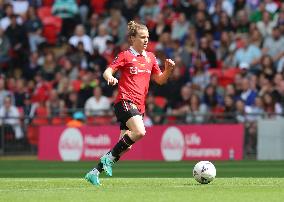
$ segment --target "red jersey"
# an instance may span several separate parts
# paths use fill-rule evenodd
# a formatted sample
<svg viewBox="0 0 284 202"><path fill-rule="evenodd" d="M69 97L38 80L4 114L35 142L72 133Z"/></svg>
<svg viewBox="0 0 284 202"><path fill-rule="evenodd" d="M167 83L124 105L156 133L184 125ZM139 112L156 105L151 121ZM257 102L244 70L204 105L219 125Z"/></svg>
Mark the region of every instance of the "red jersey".
<svg viewBox="0 0 284 202"><path fill-rule="evenodd" d="M118 85L118 94L115 103L116 103L122 100L128 100L134 103L138 108L141 113L145 113L145 104L146 96L148 92L151 74L160 74L161 72L156 59L153 53L149 52L143 51L142 55L140 54L131 47L129 49L118 54L115 60L111 63L109 67L116 71L116 70L120 70L120 74L121 73Z"/></svg>

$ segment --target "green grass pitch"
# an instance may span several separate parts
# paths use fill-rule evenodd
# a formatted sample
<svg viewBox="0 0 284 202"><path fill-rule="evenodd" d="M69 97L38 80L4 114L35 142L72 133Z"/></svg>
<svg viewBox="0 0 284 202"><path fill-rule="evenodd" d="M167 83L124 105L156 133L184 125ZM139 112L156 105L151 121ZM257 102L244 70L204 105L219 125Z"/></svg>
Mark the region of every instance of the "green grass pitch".
<svg viewBox="0 0 284 202"><path fill-rule="evenodd" d="M114 177L110 178L103 175L101 181L104 185L100 187L95 187L85 181L83 177L87 171L91 169L95 164L95 162L43 162L35 160L0 160L0 202L21 201L27 202L32 201L38 202L45 201L75 202L82 201L129 201L133 202L138 201L149 201L153 202L166 201L191 201L193 202L206 201L257 202L284 202L284 161L241 161L213 162L217 169L217 177L211 184L205 185L198 184L192 177L192 168L196 162L191 161L185 162L151 162L121 161L114 168Z"/></svg>

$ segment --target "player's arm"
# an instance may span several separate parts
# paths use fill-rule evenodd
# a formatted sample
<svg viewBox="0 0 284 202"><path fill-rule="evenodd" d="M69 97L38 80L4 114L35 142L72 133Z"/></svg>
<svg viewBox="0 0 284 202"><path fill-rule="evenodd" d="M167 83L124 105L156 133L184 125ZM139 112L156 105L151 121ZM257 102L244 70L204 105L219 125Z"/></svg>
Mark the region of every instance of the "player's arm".
<svg viewBox="0 0 284 202"><path fill-rule="evenodd" d="M173 70L175 66L175 62L174 61L170 59L166 59L165 64L165 68L164 72L163 72L159 74L154 74L153 77L154 80L157 84L162 85L166 83Z"/></svg>
<svg viewBox="0 0 284 202"><path fill-rule="evenodd" d="M107 67L103 74L104 79L106 80L108 85L113 85L113 86L117 84L118 82L118 80L113 76L115 73L116 72L113 68Z"/></svg>

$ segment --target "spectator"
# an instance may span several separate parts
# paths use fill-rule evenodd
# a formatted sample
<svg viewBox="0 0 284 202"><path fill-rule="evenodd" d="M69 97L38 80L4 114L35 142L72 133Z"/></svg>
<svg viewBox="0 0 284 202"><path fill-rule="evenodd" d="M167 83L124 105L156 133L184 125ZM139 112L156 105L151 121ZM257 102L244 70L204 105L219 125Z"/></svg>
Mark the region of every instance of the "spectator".
<svg viewBox="0 0 284 202"><path fill-rule="evenodd" d="M36 14L36 10L32 7L29 7L28 10L27 15L27 19L24 23L24 25L28 35L30 50L32 52L34 52L38 50L38 46L44 42L45 42L45 38L41 36L42 30L42 23L41 21Z"/></svg>
<svg viewBox="0 0 284 202"><path fill-rule="evenodd" d="M267 12L263 12L262 16L262 20L256 23L257 27L261 33L264 38L271 35L273 28L276 24L276 22L271 19L271 17L270 13L266 11Z"/></svg>
<svg viewBox="0 0 284 202"><path fill-rule="evenodd" d="M208 68L217 68L216 54L214 50L212 48L207 38L206 37L202 37L200 40L200 45L201 57L204 58L204 62L206 66L206 70Z"/></svg>
<svg viewBox="0 0 284 202"><path fill-rule="evenodd" d="M228 95L225 95L224 100L224 115L223 117L225 122L232 122L232 123L236 122L235 113L235 101L232 96Z"/></svg>
<svg viewBox="0 0 284 202"><path fill-rule="evenodd" d="M263 49L263 54L267 54L271 56L272 56L274 62L277 63L280 58L284 56L284 38L281 34L278 26L277 26L273 28L272 34L271 36L266 38L264 42Z"/></svg>
<svg viewBox="0 0 284 202"><path fill-rule="evenodd" d="M12 4L6 4L4 7L5 13L5 17L4 17L0 19L0 27L2 30L6 30L9 26L11 24L11 20L12 16L16 15L15 14L13 10L13 8ZM18 24L22 24L22 19L20 17L16 17L16 20Z"/></svg>
<svg viewBox="0 0 284 202"><path fill-rule="evenodd" d="M17 17L14 15L13 15L9 18L11 19L11 23L6 30L6 34L9 39L10 43L11 43L12 49L16 55L14 59L13 58L14 65L20 66L20 67L27 62L26 60L29 48L29 45L27 33L24 27L24 26L21 25L17 23Z"/></svg>
<svg viewBox="0 0 284 202"><path fill-rule="evenodd" d="M178 18L174 21L172 25L172 29L171 38L174 40L182 41L186 35L186 33L189 27L190 26L188 20L187 22L186 17L184 13L179 13L179 14Z"/></svg>
<svg viewBox="0 0 284 202"><path fill-rule="evenodd" d="M227 96L229 96L233 99L234 103L238 98L236 94L236 90L234 85L232 84L228 84L230 85L226 85L224 94Z"/></svg>
<svg viewBox="0 0 284 202"><path fill-rule="evenodd" d="M51 89L52 89L51 84L44 80L40 72L37 72L34 79L35 81L35 86L31 86L33 87L32 96L32 101L35 102L45 102L48 98L49 94L48 94Z"/></svg>
<svg viewBox="0 0 284 202"><path fill-rule="evenodd" d="M16 89L14 90L15 106L17 107L21 107L21 109L24 105L24 100L26 93L26 89L25 80L21 79L17 79L16 82Z"/></svg>
<svg viewBox="0 0 284 202"><path fill-rule="evenodd" d="M245 107L245 103L241 100L237 100L235 104L236 108L236 119L238 123L245 123L246 119Z"/></svg>
<svg viewBox="0 0 284 202"><path fill-rule="evenodd" d="M166 106L160 106L156 104L155 100L155 96L148 94L146 101L147 109L146 107L147 113L145 114L147 114L153 124L162 124L164 120L164 115L166 110Z"/></svg>
<svg viewBox="0 0 284 202"><path fill-rule="evenodd" d="M247 114L247 120L251 122L256 121L257 121L257 119L262 117L264 114L264 105L263 100L260 96L256 97L253 105L251 106L247 106L246 105L245 110Z"/></svg>
<svg viewBox="0 0 284 202"><path fill-rule="evenodd" d="M163 13L159 13L157 16L156 22L154 26L153 27L152 29L150 26L149 30L150 28L149 33L150 31L149 36L151 41L156 41L154 42L158 41L159 37L162 33L166 32L170 33L171 32L171 28L170 26L166 24L165 19L165 17Z"/></svg>
<svg viewBox="0 0 284 202"><path fill-rule="evenodd" d="M243 62L248 64L251 66L253 66L259 63L259 60L261 56L261 50L257 47L249 42L249 40L247 37L243 36L242 39L243 47L239 49L235 52L233 64L234 66L238 66L239 64Z"/></svg>
<svg viewBox="0 0 284 202"><path fill-rule="evenodd" d="M48 115L48 116L53 118L54 117L61 116L65 114L65 102L59 98L58 93L57 91L53 89L49 93L49 97L47 101L46 102L46 107Z"/></svg>
<svg viewBox="0 0 284 202"><path fill-rule="evenodd" d="M0 107L0 125L5 128L6 127L12 127L13 131L14 135L15 133L15 138L18 140L23 138L24 136L21 126L20 121L20 114L18 109L12 104L12 100L10 96L8 96L4 98L4 105Z"/></svg>
<svg viewBox="0 0 284 202"><path fill-rule="evenodd" d="M34 79L36 74L36 73L40 71L42 67L40 64L39 59L40 61L39 57L39 53L36 51L34 52L33 52L29 55L29 59L28 63L24 66L23 75L25 79L30 80Z"/></svg>
<svg viewBox="0 0 284 202"><path fill-rule="evenodd" d="M87 116L99 115L103 115L107 113L110 109L110 101L107 97L102 95L102 91L100 87L95 87L93 92L93 96L88 99L85 104L84 109Z"/></svg>
<svg viewBox="0 0 284 202"><path fill-rule="evenodd" d="M234 24L237 33L248 33L250 25L250 22L248 18L248 14L246 10L239 10L237 13L236 21L235 22L235 26ZM244 0L240 0L242 1Z"/></svg>
<svg viewBox="0 0 284 202"><path fill-rule="evenodd" d="M186 109L186 122L189 123L202 123L205 121L206 121L207 110L207 106L206 105L201 103L199 96L196 94L192 94L190 98L190 101L188 106Z"/></svg>
<svg viewBox="0 0 284 202"><path fill-rule="evenodd" d="M82 64L78 64L78 66L77 66L74 63L76 62L72 62L72 58L73 60L75 59L73 55L73 58L69 57L71 58L65 58L62 63L61 71L68 79L72 81L78 79L79 75L79 68L77 67L80 65ZM81 61L75 61L78 62L83 62ZM84 59L82 56L81 59ZM87 67L87 64L83 64L86 65Z"/></svg>
<svg viewBox="0 0 284 202"><path fill-rule="evenodd" d="M44 80L50 81L54 79L55 75L55 74L58 70L58 67L56 62L55 53L52 51L48 51L44 56L44 62L41 70L41 74Z"/></svg>
<svg viewBox="0 0 284 202"><path fill-rule="evenodd" d="M261 71L266 77L267 78L271 81L272 81L276 72L275 69L273 61L273 58L269 55L263 55L260 61L260 65Z"/></svg>
<svg viewBox="0 0 284 202"><path fill-rule="evenodd" d="M265 3L265 7L266 11L268 11L270 13L275 13L277 11L278 7L277 3L273 2L275 1L270 0L266 0L264 1Z"/></svg>
<svg viewBox="0 0 284 202"><path fill-rule="evenodd" d="M12 98L12 102L14 102L14 98L12 94L13 93L8 90L6 90L5 85L5 79L2 75L0 78L0 107L3 106L5 97L11 96L10 97Z"/></svg>
<svg viewBox="0 0 284 202"><path fill-rule="evenodd" d="M86 118L83 112L79 111L78 111L74 113L72 119L73 120L71 120L67 123L67 127L79 128L83 126L84 124L84 122Z"/></svg>
<svg viewBox="0 0 284 202"><path fill-rule="evenodd" d="M8 38L4 32L4 31L1 27L0 30L0 67L1 69L5 67L2 65L9 64L7 63L10 59L9 50L10 52L10 42Z"/></svg>
<svg viewBox="0 0 284 202"><path fill-rule="evenodd" d="M24 123L26 124L30 124L34 117L35 116L36 110L38 106L38 104L37 103L33 103L31 100L31 96L27 93L25 93L23 101L24 105L23 104L23 109Z"/></svg>
<svg viewBox="0 0 284 202"><path fill-rule="evenodd" d="M97 48L99 52L99 54L101 54L106 51L107 43L108 40L113 40L111 36L107 33L107 29L105 25L103 24L102 23L99 27L98 36L96 36L93 40L93 44L94 48Z"/></svg>
<svg viewBox="0 0 284 202"><path fill-rule="evenodd" d="M138 14L138 13L140 6L140 1L136 0L124 0L123 3L122 10L121 8L122 14L126 19L127 21L131 21L131 20L135 19L135 18Z"/></svg>
<svg viewBox="0 0 284 202"><path fill-rule="evenodd" d="M283 110L280 104L275 101L275 100L270 93L265 93L262 98L263 98L264 110L268 115L269 117L273 117L282 115Z"/></svg>
<svg viewBox="0 0 284 202"><path fill-rule="evenodd" d="M84 50L90 54L94 53L93 52L92 42L90 37L89 36L85 34L85 30L83 26L84 25L78 24L75 29L75 33L74 35L70 37L69 42L72 46L77 47L80 42L84 45L83 46Z"/></svg>
<svg viewBox="0 0 284 202"><path fill-rule="evenodd" d="M178 115L180 114L180 111L182 111L182 108L187 105L190 101L190 98L193 92L192 91L191 86L187 85L185 85L181 87L180 92L180 99L175 102L172 106L173 110L173 114Z"/></svg>
<svg viewBox="0 0 284 202"><path fill-rule="evenodd" d="M76 25L78 21L77 22L76 16L78 15L79 9L77 4L75 0L55 0L54 4L52 6L52 14L58 16L63 20L62 25L61 32L61 36L66 37L66 39L68 39L73 31L75 26Z"/></svg>
<svg viewBox="0 0 284 202"><path fill-rule="evenodd" d="M78 95L77 92L73 92L75 91L71 92L68 95L68 96L65 101L66 105L66 107L68 110L68 112L66 112L70 115L71 115L78 109L79 109Z"/></svg>
<svg viewBox="0 0 284 202"><path fill-rule="evenodd" d="M156 0L146 0L144 4L140 7L139 12L139 16L141 20L142 23L147 25L147 23L153 19L156 19L157 16L160 11L160 9L158 5Z"/></svg>
<svg viewBox="0 0 284 202"><path fill-rule="evenodd" d="M97 36L98 34L99 21L99 17L97 13L93 13L86 24L86 35L88 35L91 39Z"/></svg>
<svg viewBox="0 0 284 202"><path fill-rule="evenodd" d="M249 105L249 106L253 104L257 95L257 92L253 91L250 87L250 84L248 78L243 78L242 81L242 91L240 95L240 99L243 101L246 106Z"/></svg>
<svg viewBox="0 0 284 202"><path fill-rule="evenodd" d="M29 1L27 0L15 0L11 2L12 6L13 6L13 10L14 14L21 16L21 15L25 15L27 13L29 5Z"/></svg>
<svg viewBox="0 0 284 202"><path fill-rule="evenodd" d="M194 62L194 67L193 65L194 70L194 74L192 76L192 82L196 87L197 88L201 90L205 89L205 88L209 83L210 79L210 75L209 74L206 70L206 67L203 65L201 60L199 59L201 58L196 58Z"/></svg>
<svg viewBox="0 0 284 202"><path fill-rule="evenodd" d="M89 15L91 5L89 0L80 0L79 3L79 12L82 23L85 24L87 21L87 19Z"/></svg>
<svg viewBox="0 0 284 202"><path fill-rule="evenodd" d="M94 89L97 85L98 87L98 81L93 79L93 74L90 72L88 72L82 76L80 85L80 89L78 93L79 103L80 108L83 108L87 99L91 97L93 94Z"/></svg>
<svg viewBox="0 0 284 202"><path fill-rule="evenodd" d="M220 105L221 107L223 103L223 99L222 96L217 93L215 88L211 85L209 85L204 89L203 102L205 104L206 104L209 110L214 113L215 111L218 115L220 109Z"/></svg>
<svg viewBox="0 0 284 202"><path fill-rule="evenodd" d="M260 1L259 4L255 10L250 13L250 17L249 17L251 22L254 23L256 23L262 20L263 18L262 16L265 11L265 3Z"/></svg>
<svg viewBox="0 0 284 202"><path fill-rule="evenodd" d="M234 1L234 7L233 5L234 11L233 10L234 16L237 15L238 12L244 9L245 9L246 4L246 0L238 0Z"/></svg>
<svg viewBox="0 0 284 202"><path fill-rule="evenodd" d="M108 17L104 20L104 24L108 34L112 37L111 38L106 41L110 40L111 41L118 46L122 44L125 40L126 36L127 24L126 19L121 15L121 11L119 9L115 8L111 8L110 11L110 16ZM100 30L99 31L100 33Z"/></svg>
<svg viewBox="0 0 284 202"><path fill-rule="evenodd" d="M230 67L232 58L232 55L229 49L230 45L232 41L231 36L229 32L223 31L222 33L221 31L221 36L219 48L217 50L216 54L217 60L223 61L223 65L226 67Z"/></svg>
<svg viewBox="0 0 284 202"><path fill-rule="evenodd" d="M256 28L252 28L254 29L250 30L251 44L256 46L257 47L261 49L263 45L264 39L261 34L259 30Z"/></svg>

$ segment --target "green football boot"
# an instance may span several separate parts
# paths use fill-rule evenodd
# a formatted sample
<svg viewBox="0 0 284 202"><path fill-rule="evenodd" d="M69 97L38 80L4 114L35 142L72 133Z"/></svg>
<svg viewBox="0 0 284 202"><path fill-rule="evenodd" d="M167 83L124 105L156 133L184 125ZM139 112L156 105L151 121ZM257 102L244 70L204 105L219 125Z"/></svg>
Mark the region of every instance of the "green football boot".
<svg viewBox="0 0 284 202"><path fill-rule="evenodd" d="M103 165L103 168L105 172L108 176L112 176L112 167L114 163L113 159L112 161L108 154L104 155L103 158L102 156L100 160Z"/></svg>
<svg viewBox="0 0 284 202"><path fill-rule="evenodd" d="M93 170L89 172L85 175L85 179L92 184L96 186L101 186L101 184L99 178L99 173L100 172L96 171Z"/></svg>

